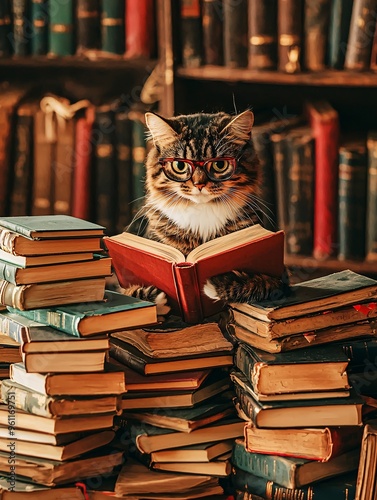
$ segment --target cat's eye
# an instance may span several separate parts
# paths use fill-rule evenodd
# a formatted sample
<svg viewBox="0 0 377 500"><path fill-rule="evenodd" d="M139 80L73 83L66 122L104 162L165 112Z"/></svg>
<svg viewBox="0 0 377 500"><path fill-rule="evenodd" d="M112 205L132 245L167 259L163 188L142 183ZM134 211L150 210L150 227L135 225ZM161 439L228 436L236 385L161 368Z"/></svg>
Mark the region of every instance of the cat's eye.
<svg viewBox="0 0 377 500"><path fill-rule="evenodd" d="M216 161L208 162L209 166L209 168L211 168L216 172L223 172L228 169L230 164L228 160L218 160Z"/></svg>
<svg viewBox="0 0 377 500"><path fill-rule="evenodd" d="M172 170L179 174L184 174L188 172L192 173L191 172L191 165L187 162L180 160L176 160L171 162L171 166Z"/></svg>
<svg viewBox="0 0 377 500"><path fill-rule="evenodd" d="M209 179L215 182L219 182L230 179L234 174L236 169L237 163L236 159L232 158L216 158L202 161L174 158L160 158L159 161L163 171L168 179L179 182L185 182L190 180L196 168L202 168Z"/></svg>

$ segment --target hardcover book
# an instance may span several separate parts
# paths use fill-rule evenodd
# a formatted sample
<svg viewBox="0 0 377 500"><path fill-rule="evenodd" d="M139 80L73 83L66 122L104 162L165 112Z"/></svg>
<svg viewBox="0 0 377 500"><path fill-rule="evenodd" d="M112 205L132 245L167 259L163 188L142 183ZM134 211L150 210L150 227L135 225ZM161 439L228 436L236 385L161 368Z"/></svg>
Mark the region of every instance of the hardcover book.
<svg viewBox="0 0 377 500"><path fill-rule="evenodd" d="M342 454L327 462L319 462L310 460L253 453L246 451L243 440L237 440L233 449L232 460L233 465L238 468L257 476L278 484L284 487L293 489L335 476L356 470L358 466L359 454L360 452L358 448Z"/></svg>
<svg viewBox="0 0 377 500"><path fill-rule="evenodd" d="M301 71L301 61L303 49L302 19L303 3L301 0L278 0L277 17L278 45L278 69L287 73L295 73Z"/></svg>
<svg viewBox="0 0 377 500"><path fill-rule="evenodd" d="M47 54L48 50L48 35L49 25L48 0L31 0L31 14L32 32L32 36L30 41L31 45L31 55L43 55Z"/></svg>
<svg viewBox="0 0 377 500"><path fill-rule="evenodd" d="M130 58L151 58L155 56L155 9L154 0L127 0L125 8L125 57Z"/></svg>
<svg viewBox="0 0 377 500"><path fill-rule="evenodd" d="M182 57L182 64L186 67L197 67L201 65L203 60L202 50L202 29L201 8L199 0L182 0L180 3L180 21L181 35Z"/></svg>
<svg viewBox="0 0 377 500"><path fill-rule="evenodd" d="M100 372L104 371L105 359L108 349L102 349L104 350L71 352L48 352L41 353L37 352L22 352L22 360L25 366L26 372L46 374L50 373L89 372Z"/></svg>
<svg viewBox="0 0 377 500"><path fill-rule="evenodd" d="M368 161L367 186L366 226L366 260L371 261L377 261L377 224L375 218L375 214L377 214L377 131L370 131L367 139Z"/></svg>
<svg viewBox="0 0 377 500"><path fill-rule="evenodd" d="M223 65L223 12L222 7L217 0L205 0L202 4L202 22L203 44L203 54L204 64L213 65Z"/></svg>
<svg viewBox="0 0 377 500"><path fill-rule="evenodd" d="M102 0L101 27L101 48L103 52L111 54L124 54L125 50L125 3L121 0L113 1L115 0Z"/></svg>
<svg viewBox="0 0 377 500"><path fill-rule="evenodd" d="M89 52L100 48L101 40L99 35L100 33L100 20L101 10L100 0L78 0L76 6L76 55L82 55L91 54Z"/></svg>
<svg viewBox="0 0 377 500"><path fill-rule="evenodd" d="M199 323L204 317L213 315L221 309L223 305L220 301L215 302L205 296L201 290L209 277L232 270L234 266L233 262L237 262L237 268L248 271L265 273L270 275L281 276L284 268L283 258L284 232L271 232L258 225L250 227L221 237L203 244L186 256L172 247L128 233L124 233L104 239L112 260L120 285L126 288L130 284L138 284L153 285L165 292L173 309L180 312L187 323Z"/></svg>
<svg viewBox="0 0 377 500"><path fill-rule="evenodd" d="M90 303L80 303L67 306L59 306L52 308L35 309L28 311L12 311L22 315L32 320L51 326L56 329L76 337L86 337L139 326L143 324L152 324L157 322L156 305L152 303L135 298L110 290L106 290L104 295L103 300Z"/></svg>
<svg viewBox="0 0 377 500"><path fill-rule="evenodd" d="M5 251L0 248L0 260L7 263L14 265L21 268L27 268L41 266L47 266L53 264L59 264L75 262L80 262L93 260L94 256L92 252L57 254L37 255L28 255L24 256L20 255L15 255Z"/></svg>
<svg viewBox="0 0 377 500"><path fill-rule="evenodd" d="M366 70L370 68L372 47L373 41L373 36L376 24L376 15L375 11L376 7L374 0L354 0L349 32L349 37L348 41L344 67L349 70Z"/></svg>
<svg viewBox="0 0 377 500"><path fill-rule="evenodd" d="M49 27L49 55L56 57L73 55L75 50L74 45L74 0L68 0L63 3L59 0L49 0L49 18L50 22Z"/></svg>
<svg viewBox="0 0 377 500"><path fill-rule="evenodd" d="M25 56L29 54L30 50L30 35L28 35L28 31L27 20L30 19L30 5L28 0L13 0L11 4L12 5L13 23L13 33L12 39L13 51L15 56Z"/></svg>
<svg viewBox="0 0 377 500"><path fill-rule="evenodd" d="M248 56L248 67L252 69L265 70L269 70L276 69L277 63L277 0L248 0L248 33L249 37Z"/></svg>
<svg viewBox="0 0 377 500"><path fill-rule="evenodd" d="M175 462L179 463L192 462L209 462L218 457L231 451L234 443L233 439L224 441L218 441L207 443L201 443L194 445L171 449L158 451L150 453L150 461L152 464L156 463Z"/></svg>
<svg viewBox="0 0 377 500"><path fill-rule="evenodd" d="M328 40L328 34L330 14L330 6L331 0L305 0L304 5L304 36L305 50L304 54L305 58L305 69L312 71L320 71L325 69L326 65L326 61Z"/></svg>
<svg viewBox="0 0 377 500"><path fill-rule="evenodd" d="M126 111L115 115L116 139L116 162L118 185L118 201L117 228L118 232L122 232L131 221L132 217L132 207L131 203L133 199L132 187L133 181L133 165L132 150L133 122Z"/></svg>
<svg viewBox="0 0 377 500"><path fill-rule="evenodd" d="M273 174L275 185L276 211L276 216L277 228L287 232L289 229L289 215L287 199L287 194L289 193L288 172L289 168L287 131L285 131L272 133L270 137L272 149L273 165ZM286 241L284 245L288 245Z"/></svg>
<svg viewBox="0 0 377 500"><path fill-rule="evenodd" d="M374 497L374 486L370 486L375 484L376 470L374 466L373 456L375 455L377 442L377 421L371 420L365 424L362 441L359 465L358 469L356 487L356 498L359 500L372 500Z"/></svg>
<svg viewBox="0 0 377 500"><path fill-rule="evenodd" d="M131 212L133 216L137 214L140 208L142 207L145 194L144 182L145 178L145 161L147 152L146 147L144 113L135 109L130 111L128 116L132 123L131 128L132 126L132 163L131 202Z"/></svg>
<svg viewBox="0 0 377 500"><path fill-rule="evenodd" d="M247 67L248 63L248 0L240 0L236 3L232 0L223 0L224 32L223 38L224 40L224 65L230 68Z"/></svg>
<svg viewBox="0 0 377 500"><path fill-rule="evenodd" d="M206 474L221 477L225 477L230 475L232 468L229 458L229 454L227 454L222 457L218 457L212 461L206 462L156 462L151 465L152 469L164 471L169 471L196 474Z"/></svg>
<svg viewBox="0 0 377 500"><path fill-rule="evenodd" d="M345 56L347 49L352 11L354 0L332 0L331 7L329 31L329 50L328 59L330 67L336 69L343 69L344 66Z"/></svg>
<svg viewBox="0 0 377 500"><path fill-rule="evenodd" d="M10 41L12 30L11 11L11 7L10 0L3 0L0 5L0 56L1 58L10 56L12 49Z"/></svg>

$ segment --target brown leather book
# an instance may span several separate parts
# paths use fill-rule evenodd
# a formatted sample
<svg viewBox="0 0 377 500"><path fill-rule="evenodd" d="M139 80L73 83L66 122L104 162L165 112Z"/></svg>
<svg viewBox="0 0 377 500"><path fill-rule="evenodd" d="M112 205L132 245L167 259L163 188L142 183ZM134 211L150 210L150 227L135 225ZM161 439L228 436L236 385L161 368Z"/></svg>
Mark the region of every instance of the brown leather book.
<svg viewBox="0 0 377 500"><path fill-rule="evenodd" d="M233 0L223 0L224 22L224 65L231 68L240 67L247 67L248 61L248 17L247 13L248 9L248 0L240 0L236 2Z"/></svg>
<svg viewBox="0 0 377 500"><path fill-rule="evenodd" d="M277 61L277 0L249 0L248 19L249 36L248 55L248 67L254 69L276 69Z"/></svg>
<svg viewBox="0 0 377 500"><path fill-rule="evenodd" d="M182 53L182 64L186 67L197 67L201 65L203 61L202 52L202 31L201 8L199 0L181 0L180 9L180 30Z"/></svg>
<svg viewBox="0 0 377 500"><path fill-rule="evenodd" d="M100 4L99 0L77 0L76 11L76 27L77 31L76 34L76 51L77 55L85 55L88 50L100 49L101 40L100 13Z"/></svg>
<svg viewBox="0 0 377 500"><path fill-rule="evenodd" d="M277 20L278 26L278 69L287 73L295 73L301 71L302 39L302 0L278 0L278 16Z"/></svg>
<svg viewBox="0 0 377 500"><path fill-rule="evenodd" d="M376 4L375 0L355 0L353 5L350 28L344 67L350 70L364 70L369 69L371 62L371 57L376 21Z"/></svg>
<svg viewBox="0 0 377 500"><path fill-rule="evenodd" d="M218 0L203 0L202 7L202 20L203 42L203 51L204 63L208 65L223 65L223 12L221 4Z"/></svg>
<svg viewBox="0 0 377 500"><path fill-rule="evenodd" d="M305 57L305 68L311 71L321 71L325 69L326 65L326 58L328 42L328 33L331 8L331 0L305 0L304 15L305 20L304 25Z"/></svg>

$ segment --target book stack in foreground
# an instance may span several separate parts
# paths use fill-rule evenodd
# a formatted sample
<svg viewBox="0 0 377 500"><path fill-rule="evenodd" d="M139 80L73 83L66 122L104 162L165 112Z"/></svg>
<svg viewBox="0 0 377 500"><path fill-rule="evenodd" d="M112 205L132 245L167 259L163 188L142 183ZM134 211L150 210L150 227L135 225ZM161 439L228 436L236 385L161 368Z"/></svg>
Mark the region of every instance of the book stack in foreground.
<svg viewBox="0 0 377 500"><path fill-rule="evenodd" d="M354 494L363 428L363 399L351 385L348 370L350 359L346 352L361 340L375 341L376 331L373 323L376 312L377 281L348 270L311 280L292 286L292 295L276 302L266 301L254 305L232 304L230 309L231 319L228 329L238 341L235 357L235 366L231 374L237 396L236 403L239 414L246 422L244 439L237 440L231 458L235 469L232 479L235 489L269 498L280 498L279 495L297 495L305 499L314 494L327 499L338 493L338 498L350 498Z"/></svg>

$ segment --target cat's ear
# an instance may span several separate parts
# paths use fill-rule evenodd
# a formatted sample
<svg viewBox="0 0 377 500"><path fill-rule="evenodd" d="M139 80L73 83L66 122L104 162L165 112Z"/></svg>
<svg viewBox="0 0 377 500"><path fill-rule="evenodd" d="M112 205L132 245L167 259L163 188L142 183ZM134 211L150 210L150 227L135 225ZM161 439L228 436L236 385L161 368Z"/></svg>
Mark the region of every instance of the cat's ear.
<svg viewBox="0 0 377 500"><path fill-rule="evenodd" d="M239 142L245 142L249 140L251 136L251 132L254 121L254 115L251 110L247 110L236 116L224 127L223 132L226 132L234 141Z"/></svg>
<svg viewBox="0 0 377 500"><path fill-rule="evenodd" d="M146 124L149 130L152 139L156 147L161 148L168 146L172 143L177 140L178 135L165 119L154 113L148 112L145 115Z"/></svg>

